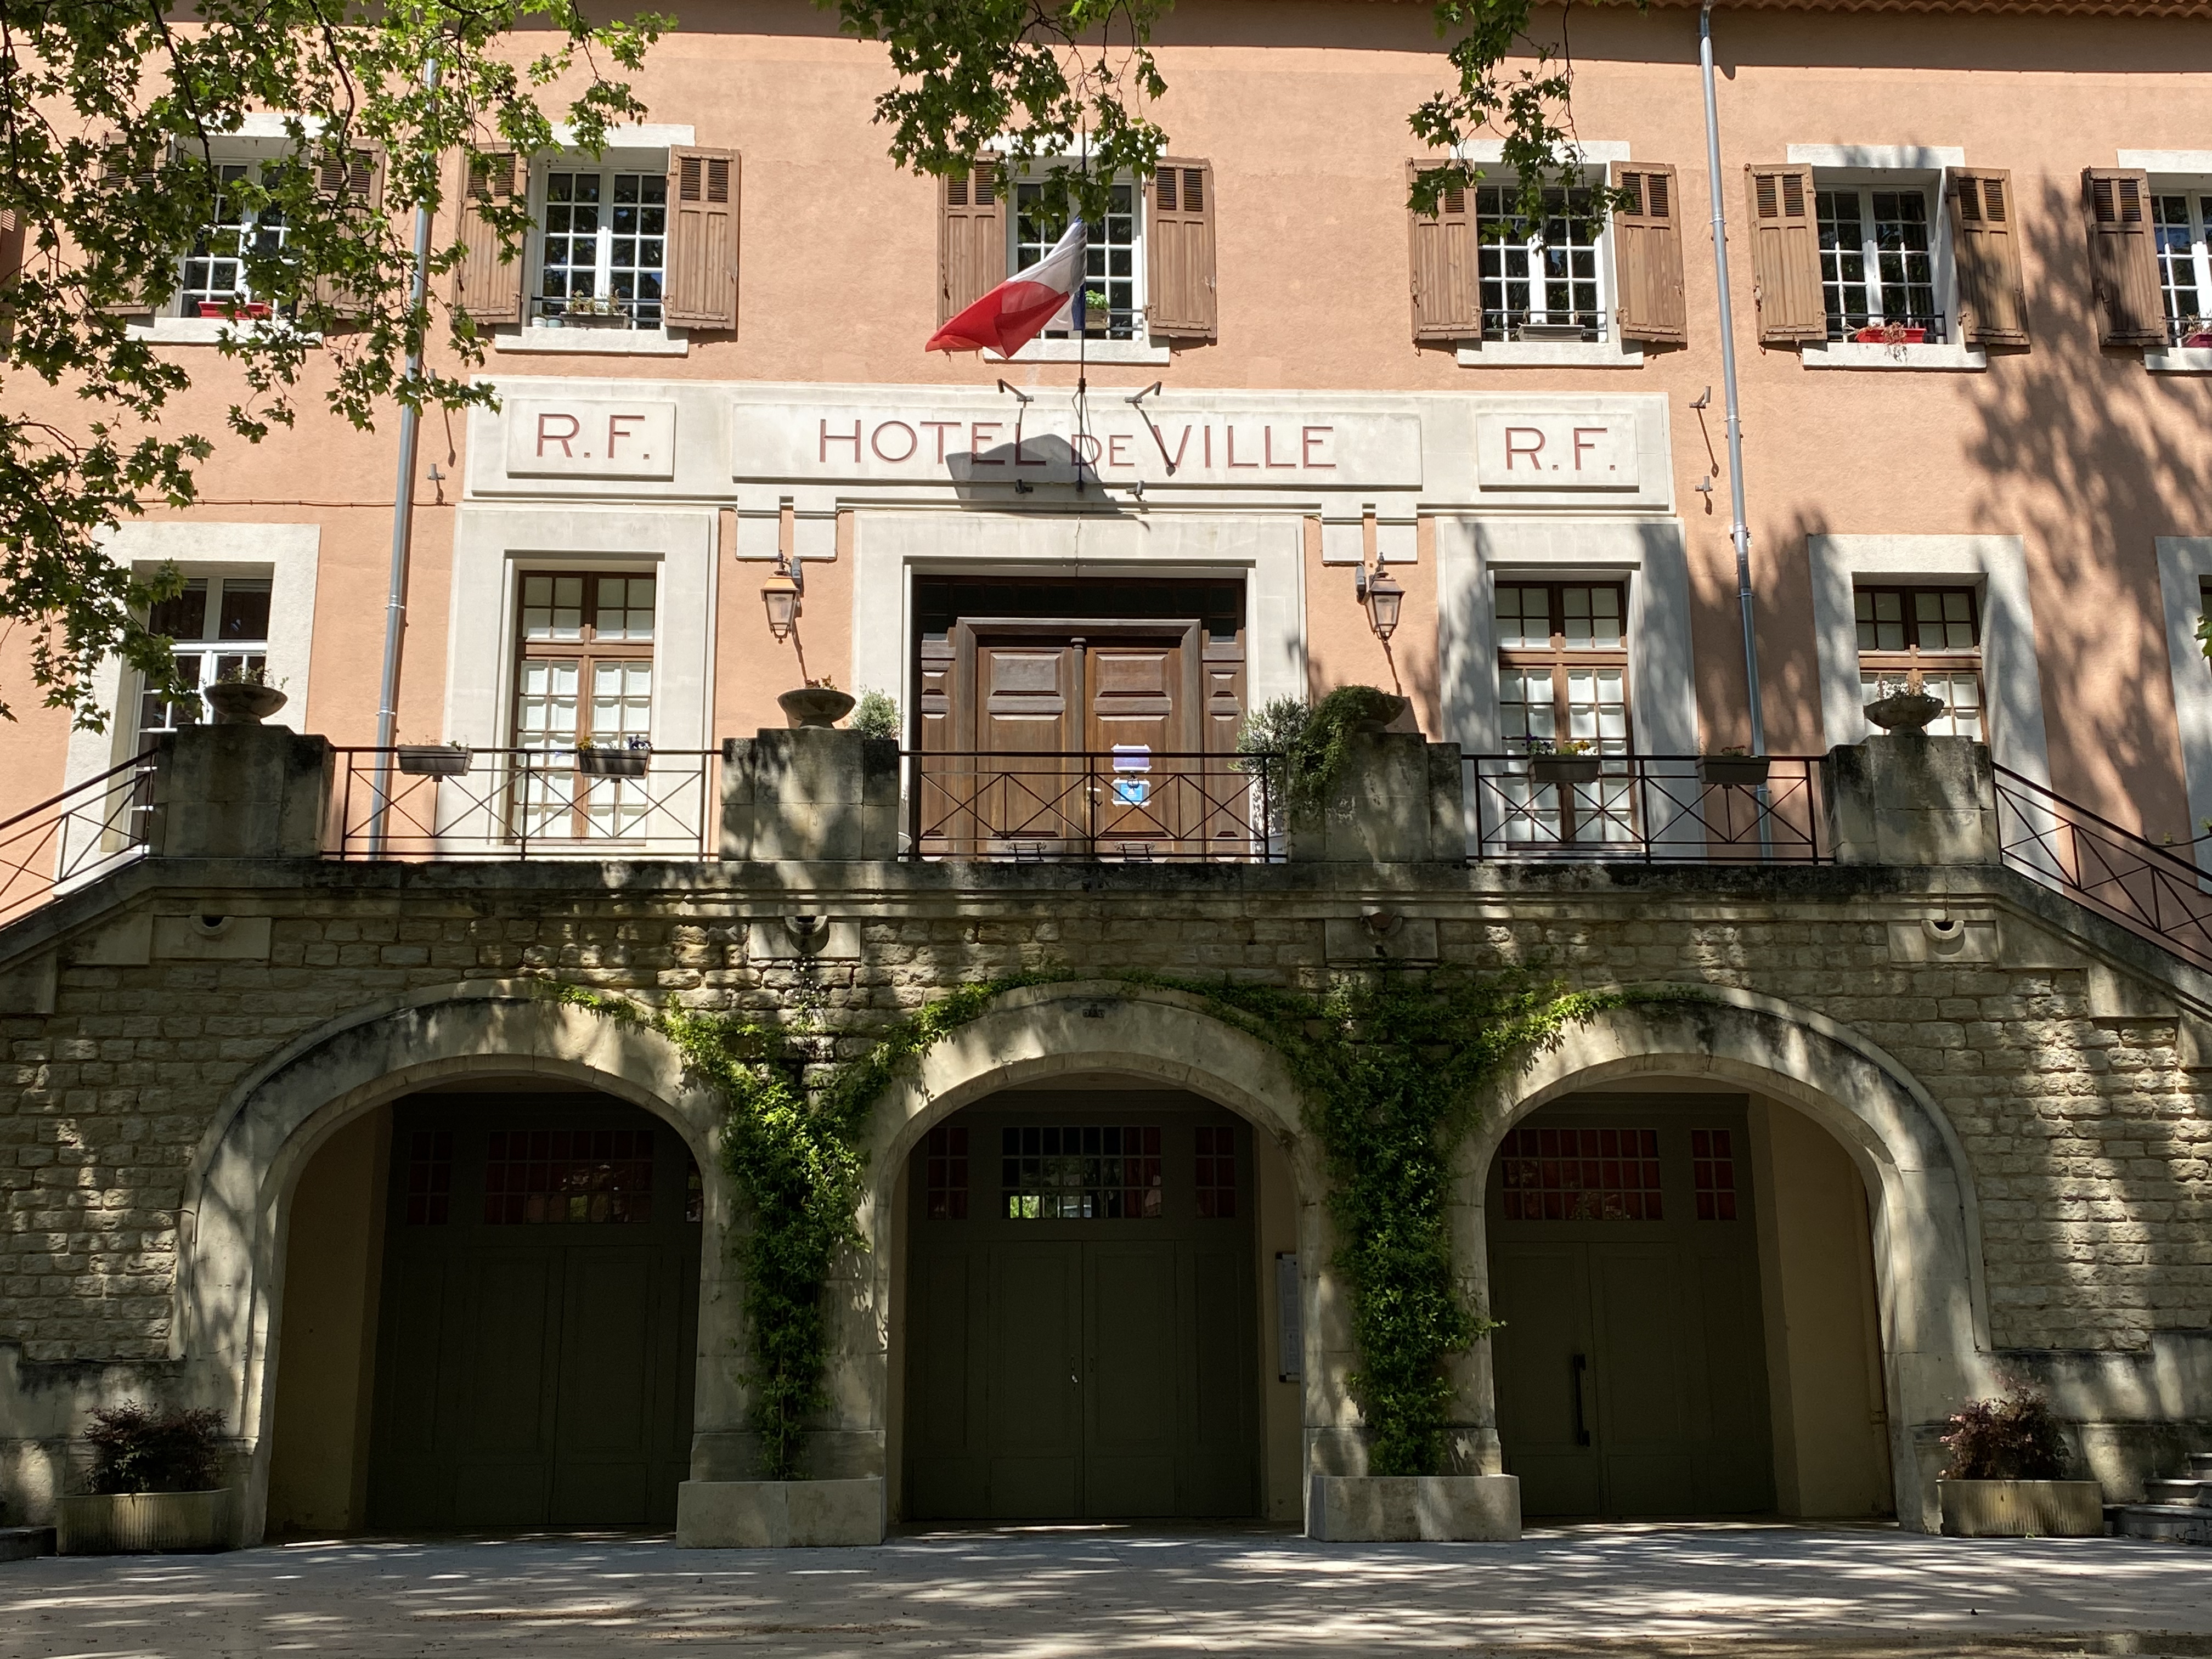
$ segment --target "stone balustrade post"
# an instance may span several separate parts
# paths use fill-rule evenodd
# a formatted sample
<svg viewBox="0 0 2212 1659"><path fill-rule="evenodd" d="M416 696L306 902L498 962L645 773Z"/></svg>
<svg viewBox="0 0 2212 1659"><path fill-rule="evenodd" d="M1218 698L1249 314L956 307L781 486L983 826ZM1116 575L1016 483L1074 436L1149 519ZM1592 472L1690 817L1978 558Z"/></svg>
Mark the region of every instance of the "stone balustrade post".
<svg viewBox="0 0 2212 1659"><path fill-rule="evenodd" d="M155 749L147 852L164 858L319 858L324 852L335 773L335 753L328 739L272 725L189 725L159 738Z"/></svg>
<svg viewBox="0 0 2212 1659"><path fill-rule="evenodd" d="M1895 733L1832 749L1821 763L1826 840L1838 863L1915 866L1996 864L2001 860L1991 760L1986 746L1971 738Z"/></svg>
<svg viewBox="0 0 2212 1659"><path fill-rule="evenodd" d="M840 728L763 728L751 739L725 738L720 780L720 858L727 860L806 860L859 861L895 859L898 850L900 784L898 744Z"/></svg>
<svg viewBox="0 0 2212 1659"><path fill-rule="evenodd" d="M1468 850L1460 745L1429 742L1419 732L1356 733L1346 765L1330 800L1316 808L1291 815L1287 856L1295 862L1394 863L1462 860Z"/></svg>

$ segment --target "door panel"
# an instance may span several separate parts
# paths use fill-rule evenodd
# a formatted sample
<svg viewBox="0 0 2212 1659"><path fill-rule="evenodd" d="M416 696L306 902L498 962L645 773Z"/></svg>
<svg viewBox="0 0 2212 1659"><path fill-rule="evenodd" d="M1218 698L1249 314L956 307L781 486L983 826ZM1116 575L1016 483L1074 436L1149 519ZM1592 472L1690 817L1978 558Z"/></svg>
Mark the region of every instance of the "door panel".
<svg viewBox="0 0 2212 1659"><path fill-rule="evenodd" d="M648 1411L654 1392L653 1281L656 1265L649 1251L572 1251L562 1348L551 1518L556 1523L642 1524L647 1520L647 1477L654 1439Z"/></svg>
<svg viewBox="0 0 2212 1659"><path fill-rule="evenodd" d="M1600 1418L1596 1431L1603 1443L1607 1512L1625 1516L1694 1513L1698 1506L1684 1380L1686 1336L1693 1341L1698 1333L1683 1320L1677 1253L1664 1247L1592 1246L1592 1267L1599 1316L1596 1377Z"/></svg>
<svg viewBox="0 0 2212 1659"><path fill-rule="evenodd" d="M989 1393L988 1419L990 1514L1006 1519L1066 1517L1080 1514L1082 1322L1080 1245L1046 1243L995 1246L991 1255Z"/></svg>
<svg viewBox="0 0 2212 1659"><path fill-rule="evenodd" d="M977 762L986 775L976 794L977 829L988 842L983 850L1002 850L1010 843L1046 843L1047 849L1086 831L1087 804L1081 797L1080 775L1065 757L1079 744L1082 659L1074 646L993 644L979 639L973 653L978 691L976 749L989 758Z"/></svg>
<svg viewBox="0 0 2212 1659"><path fill-rule="evenodd" d="M1181 644L1145 641L1090 647L1084 665L1087 714L1085 745L1092 754L1115 757L1111 780L1101 780L1096 811L1101 841L1174 841L1184 835L1188 802L1171 775L1187 763L1163 757L1194 749L1188 710L1178 705L1184 671Z"/></svg>
<svg viewBox="0 0 2212 1659"><path fill-rule="evenodd" d="M1176 1460L1179 1421L1176 1376L1177 1333L1188 1310L1178 1308L1173 1245L1093 1243L1084 1246L1088 1359L1085 1404L1085 1514L1103 1516L1175 1513Z"/></svg>
<svg viewBox="0 0 2212 1659"><path fill-rule="evenodd" d="M1188 1251L1193 1306L1189 1431L1183 1460L1180 1514L1195 1516L1238 1516L1254 1514L1259 1507L1255 1465L1249 1451L1256 1437L1251 1355L1256 1337L1255 1296L1249 1249L1200 1247ZM1249 1237L1239 1231L1234 1243L1249 1246Z"/></svg>
<svg viewBox="0 0 2212 1659"><path fill-rule="evenodd" d="M1538 1515L1592 1515L1603 1510L1600 1462L1595 1445L1594 1395L1583 1382L1592 1354L1586 1246L1510 1244L1492 1249L1492 1304L1503 1328L1492 1334L1498 1407L1507 1471L1521 1478L1523 1511Z"/></svg>

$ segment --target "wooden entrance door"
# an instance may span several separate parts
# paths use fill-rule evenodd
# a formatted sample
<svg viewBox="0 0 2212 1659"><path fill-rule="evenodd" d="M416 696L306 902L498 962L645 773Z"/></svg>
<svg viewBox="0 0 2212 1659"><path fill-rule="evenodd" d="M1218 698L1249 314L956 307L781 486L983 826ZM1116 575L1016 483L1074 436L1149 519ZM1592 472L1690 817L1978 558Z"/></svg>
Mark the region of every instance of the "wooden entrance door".
<svg viewBox="0 0 2212 1659"><path fill-rule="evenodd" d="M1499 1429L1507 1472L1520 1477L1524 1513L1564 1516L1762 1513L1774 1504L1755 1226L1744 1106L1739 1097L1662 1096L1631 1101L1584 1099L1541 1113L1510 1133L1492 1168L1487 1200L1492 1314L1504 1323L1492 1336Z"/></svg>
<svg viewBox="0 0 2212 1659"><path fill-rule="evenodd" d="M681 1139L669 1126L614 1101L520 1096L417 1097L396 1109L368 1502L372 1526L401 1531L517 1526L670 1525L690 1461L700 1243L695 1168Z"/></svg>
<svg viewBox="0 0 2212 1659"><path fill-rule="evenodd" d="M910 1518L1029 1519L1250 1516L1258 1510L1258 1384L1249 1131L1224 1115L1096 1109L975 1109L934 1131L909 1168L910 1252L906 1278L905 1514ZM1066 1152L1066 1137L1089 1134L1099 1148ZM1138 1152L1123 1156L1128 1135L1139 1136Z"/></svg>
<svg viewBox="0 0 2212 1659"><path fill-rule="evenodd" d="M1241 705L1241 652L1218 652L1211 663L1202 625L1195 620L1123 621L1057 618L971 618L954 624L941 666L924 659L923 747L954 757L931 766L923 799L926 851L1047 856L1087 851L1128 852L1181 842L1200 831L1201 794L1175 775L1203 769L1191 758L1216 743L1234 749L1234 719L1224 720L1220 704Z"/></svg>

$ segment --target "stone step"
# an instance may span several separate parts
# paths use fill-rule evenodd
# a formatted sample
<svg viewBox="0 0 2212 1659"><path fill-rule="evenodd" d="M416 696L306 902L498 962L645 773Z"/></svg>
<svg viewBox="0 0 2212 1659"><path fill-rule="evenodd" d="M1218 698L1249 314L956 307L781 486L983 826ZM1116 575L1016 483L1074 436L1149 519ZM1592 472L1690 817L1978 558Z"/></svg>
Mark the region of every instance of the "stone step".
<svg viewBox="0 0 2212 1659"><path fill-rule="evenodd" d="M2153 1479L2146 1481L2145 1502L2154 1505L2212 1506L2212 1479Z"/></svg>
<svg viewBox="0 0 2212 1659"><path fill-rule="evenodd" d="M2196 1452L2189 1455L2190 1471L2193 1477L2201 1480L2212 1480L2212 1452Z"/></svg>
<svg viewBox="0 0 2212 1659"><path fill-rule="evenodd" d="M52 1526L0 1526L0 1562L33 1559L56 1553L56 1529Z"/></svg>
<svg viewBox="0 0 2212 1659"><path fill-rule="evenodd" d="M2115 1536L2212 1547L2212 1510L2197 1505L2145 1504L2120 1505L2112 1517L2112 1529Z"/></svg>

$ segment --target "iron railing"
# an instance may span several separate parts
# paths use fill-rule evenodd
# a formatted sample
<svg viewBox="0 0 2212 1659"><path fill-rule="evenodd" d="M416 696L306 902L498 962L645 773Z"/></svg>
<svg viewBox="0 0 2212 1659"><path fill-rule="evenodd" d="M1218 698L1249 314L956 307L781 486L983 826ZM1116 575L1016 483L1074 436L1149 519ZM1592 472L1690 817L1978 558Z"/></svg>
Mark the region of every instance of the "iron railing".
<svg viewBox="0 0 2212 1659"><path fill-rule="evenodd" d="M1833 857L1822 841L1820 761L1815 757L1523 756L1465 756L1466 793L1474 824L1472 859L1476 861L1536 860L1821 863Z"/></svg>
<svg viewBox="0 0 2212 1659"><path fill-rule="evenodd" d="M645 857L708 857L716 854L720 806L715 750L592 749L467 749L409 746L394 750L340 748L337 753L336 857L410 860Z"/></svg>
<svg viewBox="0 0 2212 1659"><path fill-rule="evenodd" d="M2157 845L2004 767L1993 768L2000 852L2006 864L2197 965L2212 971L2212 889L2206 872L2179 849Z"/></svg>
<svg viewBox="0 0 2212 1659"><path fill-rule="evenodd" d="M149 749L102 774L0 823L0 923L3 923L143 853L151 805L154 750Z"/></svg>
<svg viewBox="0 0 2212 1659"><path fill-rule="evenodd" d="M904 856L910 859L966 858L1004 860L1273 861L1285 856L1280 828L1273 814L1264 757L1123 750L1101 751L903 752L906 818Z"/></svg>

